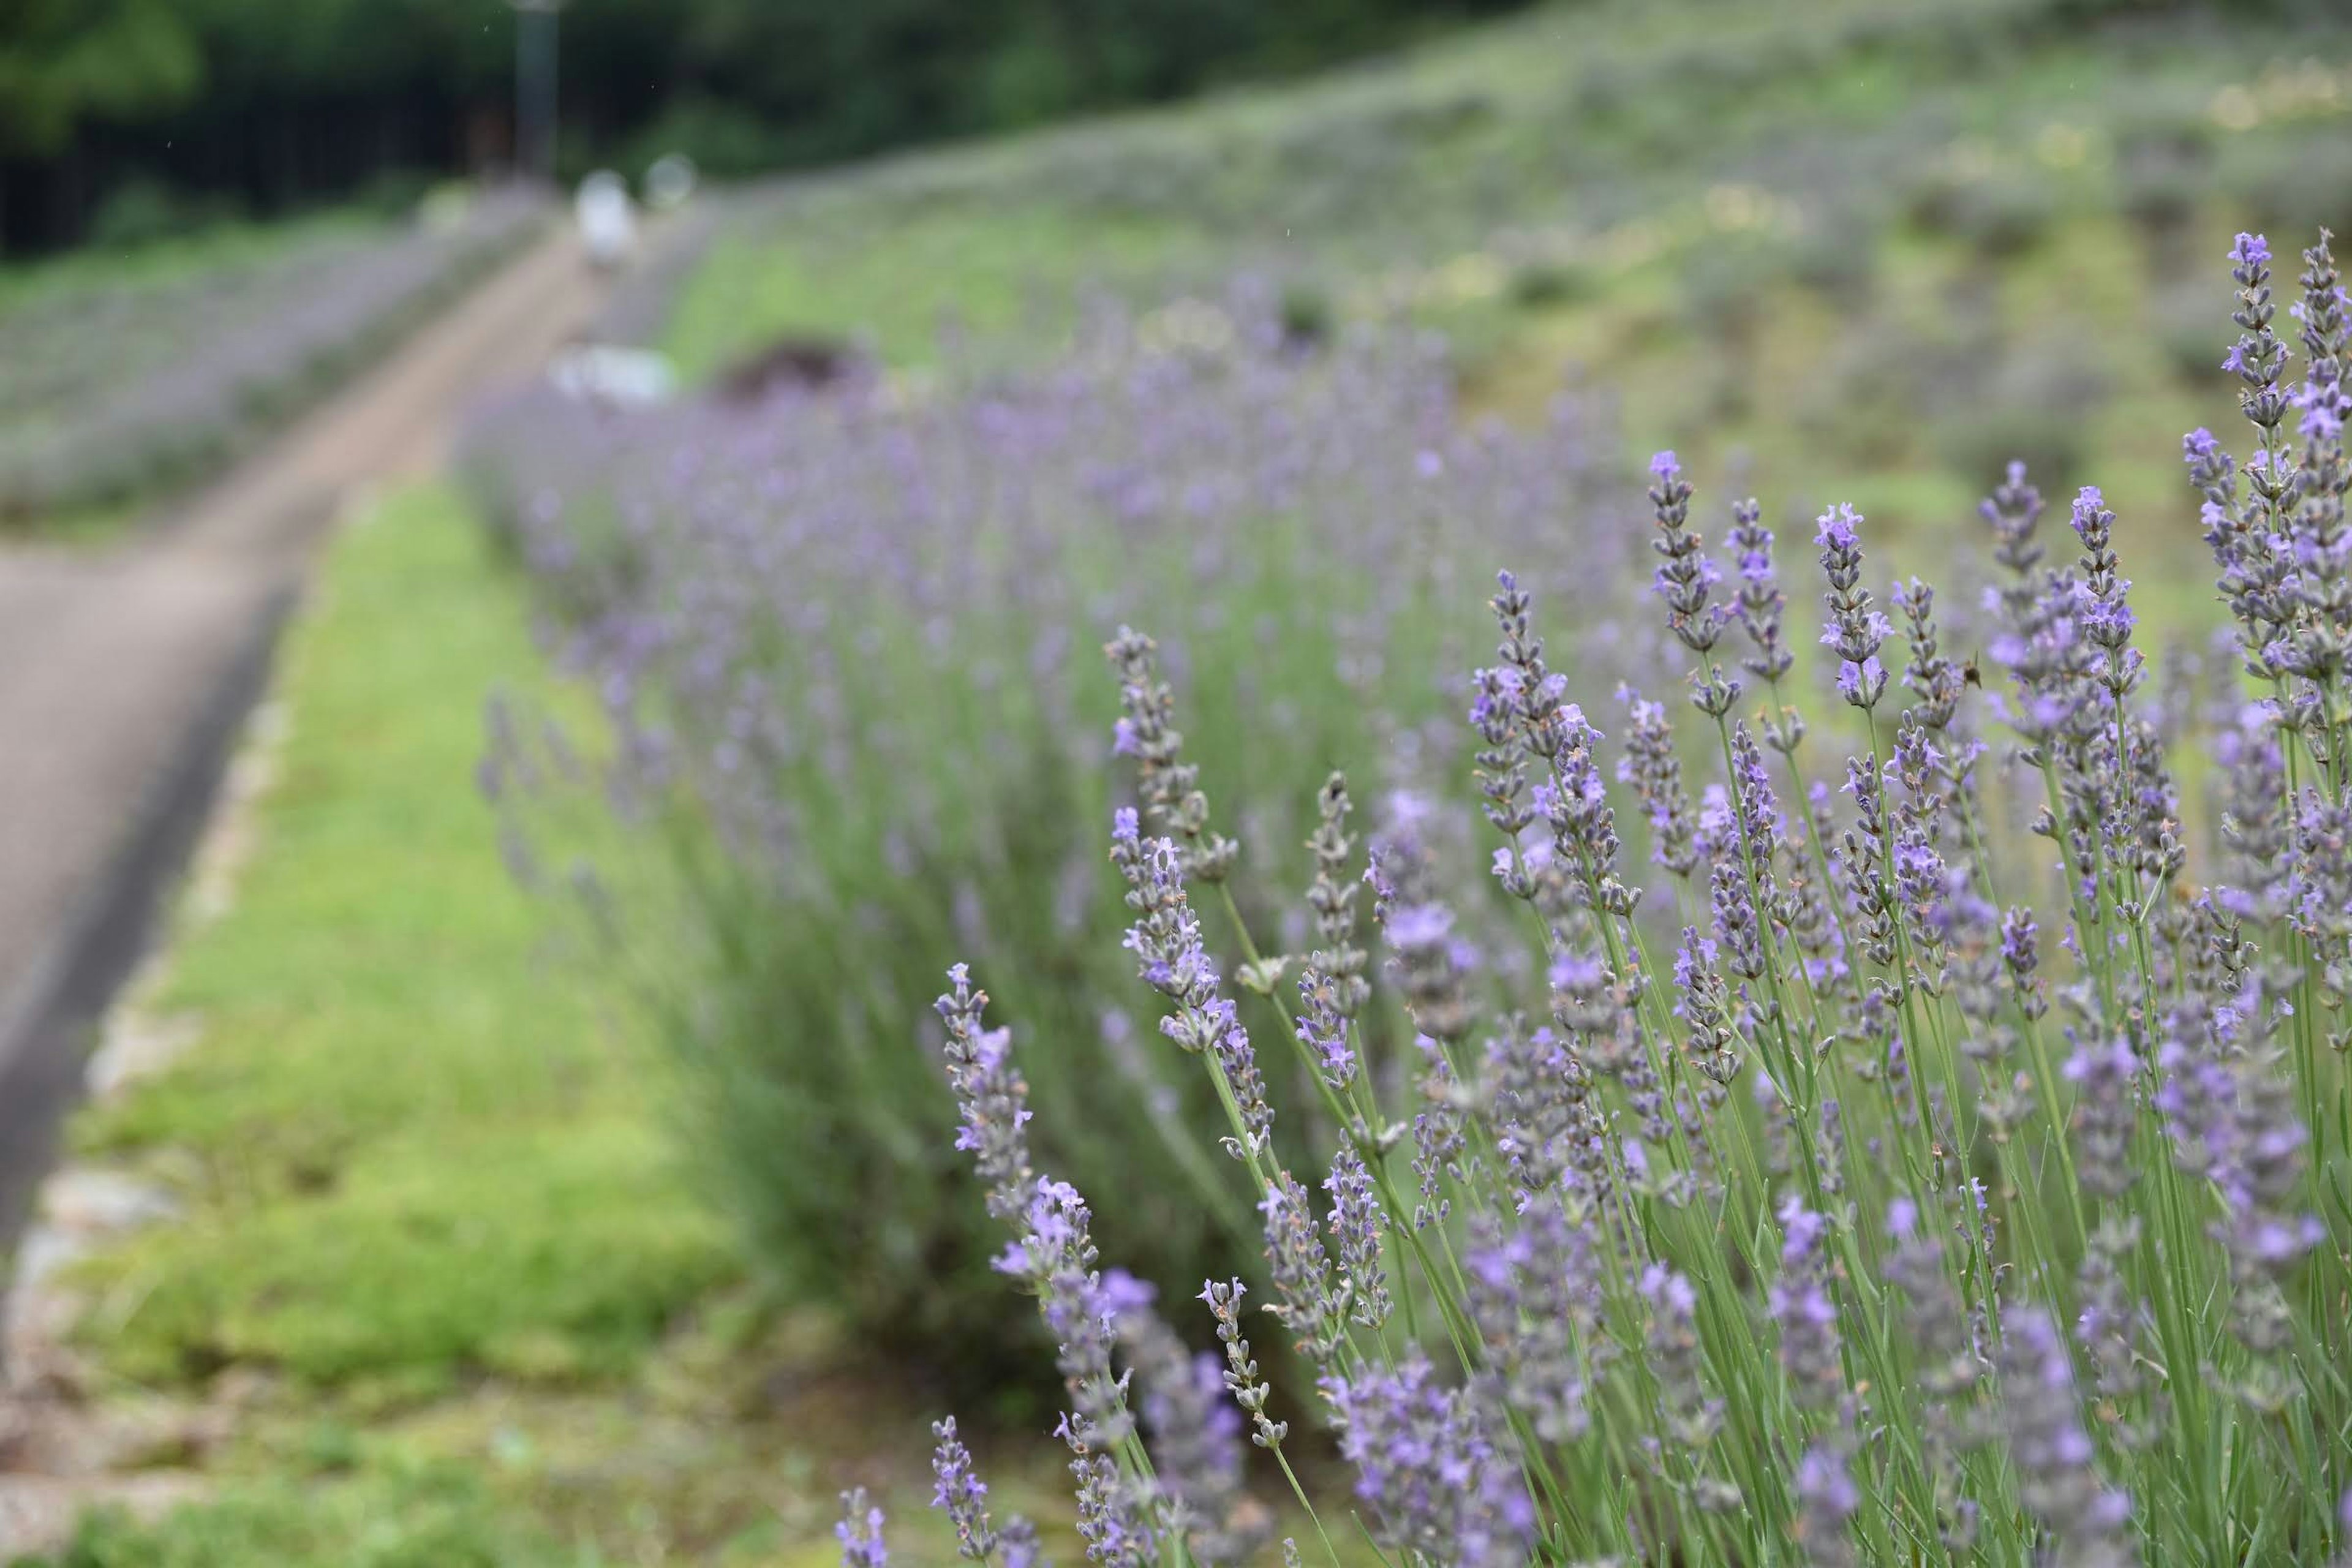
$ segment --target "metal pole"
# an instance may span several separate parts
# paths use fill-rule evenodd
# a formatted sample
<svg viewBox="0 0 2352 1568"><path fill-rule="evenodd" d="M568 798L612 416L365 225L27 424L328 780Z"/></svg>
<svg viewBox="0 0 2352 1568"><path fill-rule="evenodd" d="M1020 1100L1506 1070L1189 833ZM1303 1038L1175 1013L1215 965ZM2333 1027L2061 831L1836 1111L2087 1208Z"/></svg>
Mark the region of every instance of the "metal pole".
<svg viewBox="0 0 2352 1568"><path fill-rule="evenodd" d="M561 0L509 0L517 12L516 144L518 172L528 177L551 182L555 173L558 71L557 14Z"/></svg>

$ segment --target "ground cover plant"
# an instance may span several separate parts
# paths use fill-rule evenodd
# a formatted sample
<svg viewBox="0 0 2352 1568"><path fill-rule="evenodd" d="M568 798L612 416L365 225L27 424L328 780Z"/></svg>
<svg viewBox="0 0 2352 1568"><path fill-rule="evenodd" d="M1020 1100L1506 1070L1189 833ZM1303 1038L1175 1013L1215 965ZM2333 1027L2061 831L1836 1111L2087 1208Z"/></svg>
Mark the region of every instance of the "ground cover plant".
<svg viewBox="0 0 2352 1568"><path fill-rule="evenodd" d="M530 713L495 710L486 782L508 807L511 847L526 878L580 903L603 970L631 973L700 1097L687 1126L761 1258L787 1290L846 1306L866 1334L923 1358L978 1369L1006 1325L984 1311L995 1240L962 1201L961 1166L923 1135L950 1102L925 1046L938 952L968 944L1036 979L1029 1005L1053 1016L1073 1069L1040 1101L1061 1159L1129 1193L1138 1266L1177 1279L1234 1247L1218 1219L1231 1178L1170 1134L1205 1090L1163 1071L1142 1047L1118 964L1092 940L1118 897L1088 829L1109 801L1108 695L1086 679L1092 647L1125 618L1154 610L1225 738L1201 743L1236 768L1297 787L1267 791L1257 830L1296 848L1234 884L1242 905L1272 913L1310 873L1311 795L1336 759L1372 762L1367 727L1403 746L1444 710L1444 693L1421 674L1473 628L1441 613L1471 550L1510 549L1604 624L1609 542L1597 527L1638 500L1603 455L1614 440L1572 405L1541 436L1457 428L1443 351L1409 331L1304 342L1244 288L1228 304L1098 318L1064 358L1019 377L950 369L937 382L854 373L847 386L776 392L747 406L719 396L641 421L535 396L479 434L486 477L543 610L557 663L597 693L614 735L609 768L587 768ZM638 824L620 853L582 867L566 820L579 809Z"/></svg>
<svg viewBox="0 0 2352 1568"><path fill-rule="evenodd" d="M961 964L939 1000L965 1152L1009 1240L996 1268L1034 1299L1056 1345L1080 1531L1097 1563L1244 1561L1271 1531L1244 1488L1246 1433L1315 1521L1286 1561L1370 1546L1385 1563L2332 1562L2352 1546L2352 1074L2346 1071L2348 843L2346 358L2352 310L2324 236L2275 297L2269 245L2242 233L2231 253L2244 458L2201 427L2182 441L2232 637L2217 681L2184 704L2151 676L2122 567L2131 527L2084 487L2057 528L2021 464L1983 502L1993 635L1981 670L1946 650L1931 587L1878 575L1851 506L1816 520L1820 618L1752 500L1731 504L1723 552L1706 546L1675 454L1653 459L1656 606L1685 655L1688 758L1662 704L1581 702L1546 656L1543 605L1506 571L1491 601L1500 644L1469 682L1467 752L1493 855L1483 878L1445 828L1467 803L1398 800L1360 861L1344 832L1321 840L1312 942L1269 948L1221 894L1240 857L1149 637L1125 630L1109 646L1139 805L1115 814L1107 847L1129 888L1126 953L1161 1008L1162 1050L1214 1087L1223 1152L1247 1175L1265 1237L1263 1269L1160 1303L1096 1242L1096 1209L1033 1145L1029 1052ZM1026 1521L994 1516L952 1421L937 1427L939 1496L971 1560L1034 1561ZM1362 889L1408 1037L1373 1030L1353 907ZM1314 1497L1289 1461L1328 1428L1354 1478L1345 1497ZM883 1512L851 1493L840 1530L845 1564L883 1562ZM1328 1131L1328 1164L1294 1165L1275 1129L1299 1117ZM1475 915L1496 900L1521 911L1513 964ZM1260 1371L1268 1339L1312 1368L1311 1385ZM1833 690L1795 671L1817 628ZM1223 1355L1193 1358L1177 1325L1214 1331ZM2184 779L2214 798L2195 833Z"/></svg>
<svg viewBox="0 0 2352 1568"><path fill-rule="evenodd" d="M363 365L531 234L543 216L538 205L515 195L478 197L442 220L389 225L354 217L309 220L284 229L237 231L121 258L78 258L25 269L0 286L0 518L20 523L127 506L207 476Z"/></svg>

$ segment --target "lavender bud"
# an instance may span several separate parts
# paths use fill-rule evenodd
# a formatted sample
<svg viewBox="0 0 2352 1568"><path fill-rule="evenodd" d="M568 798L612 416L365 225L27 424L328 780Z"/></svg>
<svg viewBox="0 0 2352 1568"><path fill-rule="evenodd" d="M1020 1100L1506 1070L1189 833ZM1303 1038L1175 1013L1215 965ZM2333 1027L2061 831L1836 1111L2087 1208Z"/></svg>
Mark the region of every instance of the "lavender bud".
<svg viewBox="0 0 2352 1568"><path fill-rule="evenodd" d="M1668 606L1670 630L1688 649L1703 655L1714 647L1727 614L1722 606L1709 604L1710 593L1720 578L1719 570L1704 551L1702 539L1686 526L1692 488L1683 478L1674 452L1663 450L1653 458L1649 468L1655 481L1649 490L1658 533L1652 545L1662 560L1654 575L1654 589Z"/></svg>
<svg viewBox="0 0 2352 1568"><path fill-rule="evenodd" d="M1840 1568L1855 1561L1846 1523L1860 1506L1860 1494L1849 1472L1847 1457L1838 1444L1823 1443L1809 1447L1800 1459L1794 1484L1800 1505L1798 1533L1811 1563L1818 1568Z"/></svg>
<svg viewBox="0 0 2352 1568"><path fill-rule="evenodd" d="M1287 1424L1272 1420L1265 1412L1271 1387L1260 1378L1258 1363L1253 1359L1248 1340L1240 1331L1240 1304L1247 1288L1238 1279L1228 1281L1206 1280L1200 1299L1208 1304L1216 1321L1216 1336L1225 1347L1226 1367L1223 1381L1242 1410L1248 1415L1254 1429L1253 1441L1262 1448L1278 1449L1288 1432Z"/></svg>
<svg viewBox="0 0 2352 1568"><path fill-rule="evenodd" d="M1723 1424L1725 1403L1708 1395L1705 1382L1705 1358L1696 1323L1696 1293L1688 1279L1656 1263L1647 1265L1639 1280L1639 1292L1651 1310L1646 1342L1651 1367L1657 1379L1668 1437L1696 1458L1711 1444Z"/></svg>

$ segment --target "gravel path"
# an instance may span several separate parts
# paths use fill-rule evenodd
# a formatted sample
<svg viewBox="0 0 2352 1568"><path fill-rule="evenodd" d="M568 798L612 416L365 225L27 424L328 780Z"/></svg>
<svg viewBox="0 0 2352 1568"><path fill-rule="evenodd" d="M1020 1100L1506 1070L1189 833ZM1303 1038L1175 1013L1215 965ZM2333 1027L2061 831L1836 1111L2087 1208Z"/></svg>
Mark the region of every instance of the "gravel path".
<svg viewBox="0 0 2352 1568"><path fill-rule="evenodd" d="M313 550L348 504L373 487L436 469L459 415L477 398L535 374L552 351L590 321L606 291L566 226L548 236L347 389L160 525L99 550L24 544L0 548L0 1245L12 1238L51 1152L58 1118L77 1092L87 1044L109 997L137 959L156 893L186 855L242 714L261 689L275 626L298 591Z"/></svg>

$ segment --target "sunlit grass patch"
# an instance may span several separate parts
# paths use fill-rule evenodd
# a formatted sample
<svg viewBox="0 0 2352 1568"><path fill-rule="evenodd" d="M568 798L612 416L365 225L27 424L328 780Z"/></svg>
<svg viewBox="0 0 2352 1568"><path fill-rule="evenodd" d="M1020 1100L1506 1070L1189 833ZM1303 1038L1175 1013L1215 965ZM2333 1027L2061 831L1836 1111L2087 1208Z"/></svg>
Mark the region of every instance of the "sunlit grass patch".
<svg viewBox="0 0 2352 1568"><path fill-rule="evenodd" d="M429 489L390 503L338 542L310 608L290 633L281 689L294 723L232 911L187 941L155 1005L201 1020L202 1040L168 1072L88 1115L77 1132L85 1152L152 1169L188 1204L185 1221L150 1231L88 1266L97 1304L84 1335L110 1368L143 1381L177 1381L246 1362L324 1384L389 1376L427 1388L478 1370L563 1380L624 1370L677 1310L733 1271L715 1218L677 1173L660 1136L657 1073L615 1045L579 973L548 962L536 913L501 864L493 816L472 786L484 691L534 667L523 617L480 532L447 494Z"/></svg>

